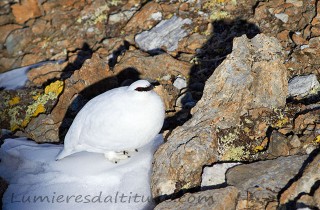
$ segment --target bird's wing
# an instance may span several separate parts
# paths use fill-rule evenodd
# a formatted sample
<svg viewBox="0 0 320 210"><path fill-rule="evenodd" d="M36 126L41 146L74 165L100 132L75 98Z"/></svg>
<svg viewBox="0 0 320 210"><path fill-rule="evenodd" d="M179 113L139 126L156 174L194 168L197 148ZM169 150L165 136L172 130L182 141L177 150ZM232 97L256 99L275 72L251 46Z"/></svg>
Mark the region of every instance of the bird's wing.
<svg viewBox="0 0 320 210"><path fill-rule="evenodd" d="M125 105L125 92L123 88L118 88L113 91L107 92L96 97L88 102L79 113L79 119L77 123L81 124L81 128L79 133L77 133L79 140L78 144L89 144L93 143L94 145L98 146L103 139L104 143L108 137L108 135L112 135L113 129L119 121L123 112L124 107L129 105Z"/></svg>

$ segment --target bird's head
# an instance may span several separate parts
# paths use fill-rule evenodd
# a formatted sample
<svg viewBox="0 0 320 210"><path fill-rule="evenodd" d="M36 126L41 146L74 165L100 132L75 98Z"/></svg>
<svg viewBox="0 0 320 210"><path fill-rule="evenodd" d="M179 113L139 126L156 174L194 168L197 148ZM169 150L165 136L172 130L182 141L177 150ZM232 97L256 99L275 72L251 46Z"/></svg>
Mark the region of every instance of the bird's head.
<svg viewBox="0 0 320 210"><path fill-rule="evenodd" d="M128 88L130 90L141 92L146 92L151 91L154 87L151 83L146 80L139 80L131 84Z"/></svg>

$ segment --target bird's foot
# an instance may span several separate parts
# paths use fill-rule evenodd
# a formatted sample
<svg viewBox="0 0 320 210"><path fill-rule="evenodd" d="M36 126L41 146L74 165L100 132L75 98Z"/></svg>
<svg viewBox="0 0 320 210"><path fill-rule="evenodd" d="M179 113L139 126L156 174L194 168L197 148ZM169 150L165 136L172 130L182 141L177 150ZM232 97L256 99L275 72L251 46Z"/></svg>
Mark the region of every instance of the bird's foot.
<svg viewBox="0 0 320 210"><path fill-rule="evenodd" d="M103 154L105 155L103 156L107 157L105 158L114 163L118 163L120 160L124 160L128 158L130 158L130 157L129 153L125 153L125 151L121 152L110 151Z"/></svg>
<svg viewBox="0 0 320 210"><path fill-rule="evenodd" d="M125 155L128 155L130 157L134 155L134 153L138 152L138 149L133 149L131 150L127 150L123 151L124 156Z"/></svg>

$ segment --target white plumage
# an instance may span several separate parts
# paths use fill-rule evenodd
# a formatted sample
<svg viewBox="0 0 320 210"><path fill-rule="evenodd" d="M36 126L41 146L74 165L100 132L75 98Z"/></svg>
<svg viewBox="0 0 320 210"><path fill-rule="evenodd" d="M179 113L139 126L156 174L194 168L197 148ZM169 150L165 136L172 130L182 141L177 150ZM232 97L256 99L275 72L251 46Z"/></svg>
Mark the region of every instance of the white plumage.
<svg viewBox="0 0 320 210"><path fill-rule="evenodd" d="M133 83L129 86L116 88L106 92L90 100L80 111L75 118L65 138L63 151L58 155L57 160L61 159L77 152L84 151L101 153L105 154L106 158L117 163L118 160L127 158L127 152L132 151L141 147L152 141L154 137L158 134L163 124L165 113L163 103L161 99L152 89L152 85L146 80L140 80Z"/></svg>

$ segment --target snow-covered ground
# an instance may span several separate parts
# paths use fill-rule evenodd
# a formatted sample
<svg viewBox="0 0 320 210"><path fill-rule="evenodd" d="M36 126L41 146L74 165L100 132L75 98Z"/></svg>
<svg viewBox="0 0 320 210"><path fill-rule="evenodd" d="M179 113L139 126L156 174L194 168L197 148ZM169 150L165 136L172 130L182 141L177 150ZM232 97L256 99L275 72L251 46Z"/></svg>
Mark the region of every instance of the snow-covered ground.
<svg viewBox="0 0 320 210"><path fill-rule="evenodd" d="M106 160L103 154L83 152L77 153L59 161L55 161L56 156L62 149L63 145L45 144L38 144L25 138L13 139L6 139L0 150L0 175L6 179L10 184L3 198L3 210L10 210L81 210L96 209L94 210L119 209L123 210L130 209L152 209L154 206L151 198L150 183L150 177L153 154L158 146L163 142L162 136L158 135L153 141L141 149L129 159L121 161L117 164L112 163Z"/></svg>

